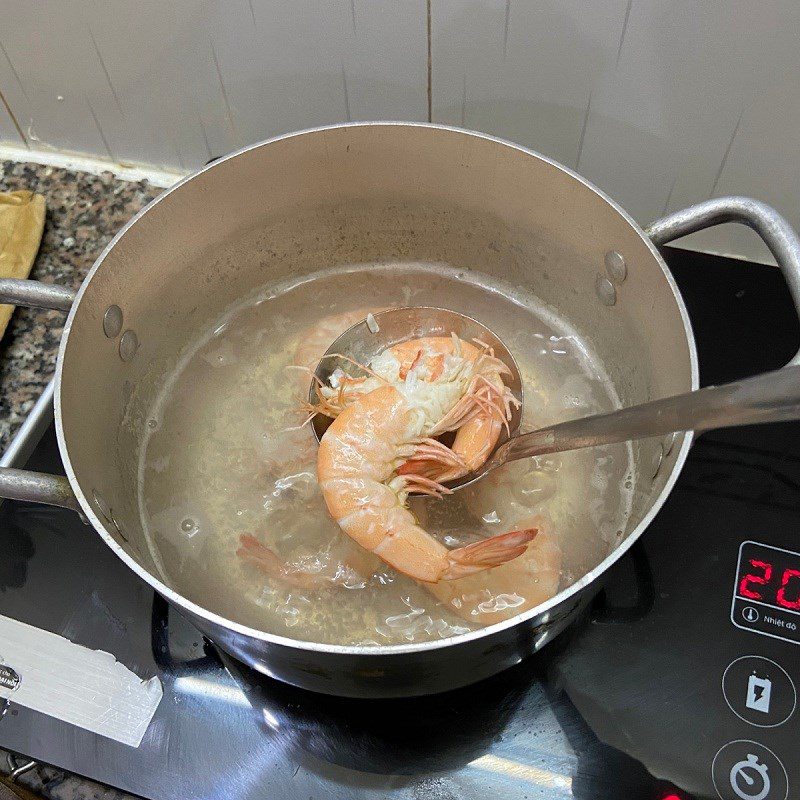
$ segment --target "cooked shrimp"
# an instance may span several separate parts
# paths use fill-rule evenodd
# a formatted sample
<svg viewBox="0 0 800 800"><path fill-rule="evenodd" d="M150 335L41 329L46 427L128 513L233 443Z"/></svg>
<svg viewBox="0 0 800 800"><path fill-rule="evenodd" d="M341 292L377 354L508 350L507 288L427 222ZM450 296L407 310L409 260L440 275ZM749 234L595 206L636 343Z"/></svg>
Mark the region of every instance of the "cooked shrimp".
<svg viewBox="0 0 800 800"><path fill-rule="evenodd" d="M313 571L300 565L290 565L285 562L271 549L250 534L242 534L239 539L240 545L236 552L243 561L257 567L267 576L291 587L299 589L317 591L329 589L336 586L347 587L357 583L363 584L374 572L379 562L363 549L354 546L348 547L344 557L333 566L333 571Z"/></svg>
<svg viewBox="0 0 800 800"><path fill-rule="evenodd" d="M503 382L502 376L509 373L509 369L494 357L489 348L481 348L453 337L428 337L420 340L410 340L391 348L391 354L400 361L399 376L405 379L412 369L419 369L420 364L427 364L429 380L435 381L442 372L446 358L457 353L470 362L476 362L487 354L497 367L476 376L464 399L452 411L448 418L441 420L434 434L456 429L456 436L451 449L464 464L460 468L450 467L420 458L412 458L400 469L419 473L439 482L454 480L482 466L491 454L510 415L510 405L517 402ZM475 397L481 402L475 403Z"/></svg>
<svg viewBox="0 0 800 800"><path fill-rule="evenodd" d="M419 526L405 504L410 490L438 496L449 491L439 483L410 468L399 474L398 469L414 458L419 463L463 469L464 462L431 436L458 428L485 407L482 386L503 368L499 361L486 353L473 360L462 355L461 343L455 340L449 357L442 358L441 368L415 358L404 381L397 386L387 382L343 408L323 437L318 454L318 478L328 510L339 525L357 543L403 573L426 584L452 580L501 565L522 555L537 531L530 529L509 532L450 551ZM399 361L387 350L389 360L399 369ZM380 368L373 362L376 379L380 377ZM422 369L427 380L419 380Z"/></svg>
<svg viewBox="0 0 800 800"><path fill-rule="evenodd" d="M453 370L472 371L471 379L462 396L430 430L429 436L433 437L456 430L455 440L450 451L454 457L443 458L444 451L440 448L429 449L424 442L398 470L400 474L414 474L442 483L456 479L480 467L487 459L497 443L500 433L510 416L510 406L518 402L503 382L502 376L509 373L508 368L493 356L491 349L478 347L453 337L425 337L404 342L388 349L370 363L367 377L336 376L336 386L318 388L319 403L310 407L311 413L321 413L334 418L347 407L383 384L412 387L422 382L436 385Z"/></svg>
<svg viewBox="0 0 800 800"><path fill-rule="evenodd" d="M487 625L509 619L550 599L557 592L560 580L562 552L550 522L540 515L521 519L516 524L522 529L534 529L539 532L521 556L491 570L445 582L426 584L426 589L440 600L451 612L472 623Z"/></svg>
<svg viewBox="0 0 800 800"><path fill-rule="evenodd" d="M235 553L244 561L254 565L270 577L296 588L317 590L322 588L326 588L333 582L331 578L320 574L293 568L284 563L271 549L267 547L251 534L243 534L239 536L240 546Z"/></svg>

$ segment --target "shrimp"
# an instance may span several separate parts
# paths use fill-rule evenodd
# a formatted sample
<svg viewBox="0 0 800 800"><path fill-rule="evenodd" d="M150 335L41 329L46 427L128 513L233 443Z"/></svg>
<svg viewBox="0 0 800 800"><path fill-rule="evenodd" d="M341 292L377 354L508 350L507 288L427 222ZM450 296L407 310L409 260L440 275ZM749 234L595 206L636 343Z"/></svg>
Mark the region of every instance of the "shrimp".
<svg viewBox="0 0 800 800"><path fill-rule="evenodd" d="M450 581L496 567L522 555L537 533L534 528L512 531L450 551L419 526L406 504L408 493L414 491L439 497L450 490L422 473L430 467L438 474L467 469L466 463L432 436L456 430L490 408L503 412L496 398L505 396L491 381L507 369L492 354L480 352L475 358L463 341L453 338L448 346L427 339L416 341L423 353L412 358L402 380L399 374L409 355L403 350L400 359L389 349L371 363L372 373L368 379L382 383L343 407L321 440L317 463L318 480L329 512L342 529L356 542L400 572L424 584ZM381 373L392 373L393 381Z"/></svg>
<svg viewBox="0 0 800 800"><path fill-rule="evenodd" d="M321 413L335 418L346 408L383 384L412 387L420 381L436 385L449 370L471 366L473 374L464 394L432 428L429 437L455 431L455 439L448 454L429 439L423 442L397 471L401 474L415 474L442 484L457 479L480 467L491 454L510 415L510 405L519 403L502 381L502 376L509 373L508 368L494 356L490 348L483 349L452 336L412 339L389 348L369 364L368 377L337 376L337 387L318 387L318 403L309 407L311 413Z"/></svg>
<svg viewBox="0 0 800 800"><path fill-rule="evenodd" d="M560 581L562 552L551 523L542 514L518 520L517 525L522 529L534 529L539 532L521 556L491 570L445 582L426 584L426 590L439 599L448 610L468 621L485 626L512 618L547 601L556 594Z"/></svg>
<svg viewBox="0 0 800 800"><path fill-rule="evenodd" d="M295 588L317 590L325 588L332 583L333 579L323 575L289 567L269 548L263 544L254 536L250 534L243 534L239 536L240 545L236 552L242 560L258 567L262 572Z"/></svg>
<svg viewBox="0 0 800 800"><path fill-rule="evenodd" d="M485 463L496 445L503 427L510 417L510 405L519 403L502 381L502 376L509 373L508 368L493 356L491 349L483 349L453 337L429 337L419 340L410 340L391 348L391 354L400 361L399 376L405 379L411 370L423 362L427 362L429 379L434 382L443 371L446 358L457 353L473 364L487 354L497 368L476 376L465 397L437 427L433 434L455 429L456 435L451 450L463 463L457 467L444 465L437 461L418 456L409 460L400 470L418 473L441 483L457 479L477 469Z"/></svg>
<svg viewBox="0 0 800 800"><path fill-rule="evenodd" d="M251 534L242 534L239 538L240 545L236 552L244 562L256 567L267 576L292 588L319 592L339 586L347 588L357 584L363 584L375 571L379 561L362 549L354 546L347 547L344 556L333 565L333 571L313 571L302 566L289 565L278 557L276 553Z"/></svg>

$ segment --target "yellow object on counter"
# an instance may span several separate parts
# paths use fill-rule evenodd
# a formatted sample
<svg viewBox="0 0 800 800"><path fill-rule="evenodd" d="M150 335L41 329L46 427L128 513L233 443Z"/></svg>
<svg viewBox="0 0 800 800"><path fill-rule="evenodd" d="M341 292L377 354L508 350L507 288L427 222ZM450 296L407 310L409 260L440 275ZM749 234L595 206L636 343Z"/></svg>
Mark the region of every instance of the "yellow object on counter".
<svg viewBox="0 0 800 800"><path fill-rule="evenodd" d="M45 216L45 201L44 196L25 190L6 193L0 193L0 278L12 278L23 279L29 276L39 247L43 231ZM0 305L0 338L4 334L14 307L9 305Z"/></svg>

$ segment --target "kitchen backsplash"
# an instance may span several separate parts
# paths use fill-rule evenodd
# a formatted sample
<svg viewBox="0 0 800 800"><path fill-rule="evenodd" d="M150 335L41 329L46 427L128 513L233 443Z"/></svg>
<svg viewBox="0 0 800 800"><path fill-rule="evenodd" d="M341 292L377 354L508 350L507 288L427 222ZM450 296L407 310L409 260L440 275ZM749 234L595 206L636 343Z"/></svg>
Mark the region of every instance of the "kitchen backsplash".
<svg viewBox="0 0 800 800"><path fill-rule="evenodd" d="M136 3L0 0L0 139L16 145L91 153L107 159L190 170L234 148L291 130L345 120L400 119L452 123L516 140L581 172L624 206L642 223L696 201L723 194L750 194L773 204L800 227L798 140L800 136L800 98L795 79L800 72L800 4L781 0L709 2L690 0L399 0L146 0ZM763 259L766 253L751 233L729 226L693 238L697 247Z"/></svg>

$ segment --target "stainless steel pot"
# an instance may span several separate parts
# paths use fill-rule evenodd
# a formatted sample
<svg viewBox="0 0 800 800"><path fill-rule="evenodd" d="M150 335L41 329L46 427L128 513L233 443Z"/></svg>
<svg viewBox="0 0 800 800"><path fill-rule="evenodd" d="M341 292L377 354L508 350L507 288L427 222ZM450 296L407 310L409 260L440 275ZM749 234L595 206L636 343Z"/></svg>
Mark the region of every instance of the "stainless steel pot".
<svg viewBox="0 0 800 800"><path fill-rule="evenodd" d="M137 499L137 462L149 405L180 353L227 305L272 281L346 263L445 262L531 288L590 340L626 405L698 388L696 346L682 299L656 247L693 231L727 221L743 222L758 231L782 268L800 314L800 244L787 223L771 208L747 198L724 198L701 203L641 229L619 206L574 172L528 150L482 134L426 124L368 123L323 128L284 136L243 149L190 176L156 199L122 230L100 256L75 297L69 290L28 281L0 281L0 301L69 310L56 369L55 422L67 478L1 469L0 496L79 509L118 557L221 647L262 672L298 686L327 693L365 697L425 694L468 684L513 665L561 632L600 587L602 576L641 535L675 484L691 443L691 434L635 443L636 482L634 508L624 540L599 566L549 602L512 620L445 641L381 647L334 646L296 641L239 625L183 597L160 579L144 540Z"/></svg>

